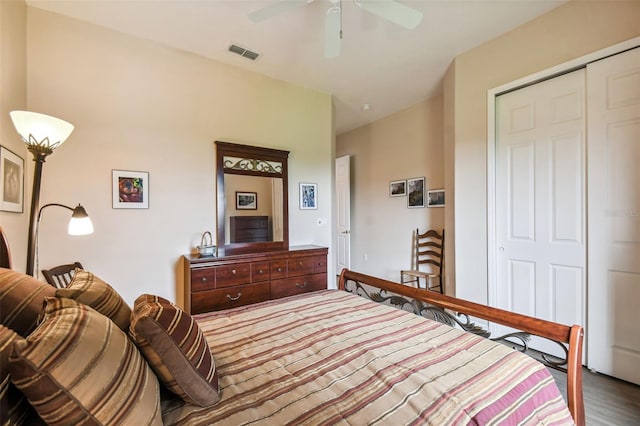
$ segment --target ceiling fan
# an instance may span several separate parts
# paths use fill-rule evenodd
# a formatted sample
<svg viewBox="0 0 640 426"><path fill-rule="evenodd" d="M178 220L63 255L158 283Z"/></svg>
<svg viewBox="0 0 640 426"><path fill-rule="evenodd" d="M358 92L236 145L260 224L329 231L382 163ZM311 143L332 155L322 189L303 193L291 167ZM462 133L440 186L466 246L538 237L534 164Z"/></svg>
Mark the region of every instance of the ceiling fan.
<svg viewBox="0 0 640 426"><path fill-rule="evenodd" d="M394 0L352 0L356 5L364 10L410 30L416 28L422 20L423 13ZM338 57L340 50L340 41L342 37L342 0L327 0L331 3L326 13L325 24L325 41L324 52L326 58ZM248 17L255 22L260 22L303 5L311 3L316 0L279 0L267 6L249 13Z"/></svg>

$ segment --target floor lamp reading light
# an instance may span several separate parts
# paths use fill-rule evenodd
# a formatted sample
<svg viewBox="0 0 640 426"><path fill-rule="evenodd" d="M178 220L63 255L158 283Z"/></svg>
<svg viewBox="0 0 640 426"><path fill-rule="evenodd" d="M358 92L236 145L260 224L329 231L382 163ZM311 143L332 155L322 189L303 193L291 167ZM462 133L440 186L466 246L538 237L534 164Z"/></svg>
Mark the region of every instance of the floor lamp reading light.
<svg viewBox="0 0 640 426"><path fill-rule="evenodd" d="M41 207L39 210L36 223L35 251L37 252L38 230L42 214L45 209L52 206L61 207L66 209L72 211L72 215L68 225L68 235L76 236L92 234L94 230L92 222L89 216L83 206L79 204L74 208L58 203L48 203ZM34 260L33 264L37 265L37 260ZM34 259L38 258L34 255Z"/></svg>
<svg viewBox="0 0 640 426"><path fill-rule="evenodd" d="M42 114L28 111L11 111L10 115L16 130L26 144L28 149L34 156L35 165L30 212L28 246L26 273L33 276L34 270L36 226L37 222L36 215L38 211L42 169L45 159L49 155L66 140L74 129L73 125L63 120Z"/></svg>

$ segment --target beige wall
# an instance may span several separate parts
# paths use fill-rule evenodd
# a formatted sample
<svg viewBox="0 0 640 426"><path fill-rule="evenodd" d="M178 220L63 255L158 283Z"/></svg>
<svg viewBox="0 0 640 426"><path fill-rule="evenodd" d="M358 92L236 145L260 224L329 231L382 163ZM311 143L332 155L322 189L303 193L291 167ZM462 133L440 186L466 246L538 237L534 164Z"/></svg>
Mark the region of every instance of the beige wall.
<svg viewBox="0 0 640 426"><path fill-rule="evenodd" d="M437 96L370 124L338 136L336 142L336 156L351 155L351 269L398 281L400 270L411 267L412 233L416 228L442 228L444 224L444 208L407 208L407 197L389 197L389 181L418 177L426 177L426 189L439 189L444 187L443 118L443 96Z"/></svg>
<svg viewBox="0 0 640 426"><path fill-rule="evenodd" d="M68 213L62 209L48 209L40 227L40 268L76 260L112 284L130 303L144 291L176 300L176 282L180 279L179 258L198 245L204 230L214 231L216 215L214 141L218 140L290 150L289 175L290 243L331 246L331 227L316 227L316 216L331 218L331 193L333 162L332 128L333 115L330 95L298 87L99 27L33 8L28 8L28 109L57 116L73 123L77 127L67 142L48 158L44 168L41 203L56 202L72 205L82 202L94 222L95 234L82 237L70 237L65 234ZM111 209L111 169L146 171L150 174L149 210ZM297 184L300 180L319 184L319 210L302 212L297 209Z"/></svg>
<svg viewBox="0 0 640 426"><path fill-rule="evenodd" d="M26 83L26 44L27 8L23 1L3 0L0 5L0 144L24 159L25 168L24 191L25 208L23 213L9 212L0 212L0 222L7 235L12 251L13 268L24 271L26 264L26 259L28 224L28 212L31 193L31 177L33 173L33 164L32 157L16 132L9 115L9 111L25 109L27 92Z"/></svg>
<svg viewBox="0 0 640 426"><path fill-rule="evenodd" d="M486 187L487 171L487 91L500 85L555 66L634 37L640 35L640 1L572 1L495 39L457 57L448 72L448 77L454 80L454 88L445 92L445 104L452 103L454 128L451 133L455 144L455 154L453 158L447 157L446 169L453 168L455 176L455 226L456 282L457 296L483 303L487 302L487 194ZM452 118L447 116L444 122L450 122ZM447 115L452 112L447 107ZM449 209L446 214L454 214Z"/></svg>

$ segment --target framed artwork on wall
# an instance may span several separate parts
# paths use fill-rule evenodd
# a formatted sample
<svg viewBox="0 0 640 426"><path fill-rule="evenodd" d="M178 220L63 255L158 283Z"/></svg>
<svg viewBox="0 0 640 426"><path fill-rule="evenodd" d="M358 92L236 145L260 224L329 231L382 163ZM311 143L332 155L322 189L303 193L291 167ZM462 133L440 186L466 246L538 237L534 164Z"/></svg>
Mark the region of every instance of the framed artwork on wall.
<svg viewBox="0 0 640 426"><path fill-rule="evenodd" d="M317 209L317 184L313 183L300 183L299 195L300 197L300 209L304 210L307 209Z"/></svg>
<svg viewBox="0 0 640 426"><path fill-rule="evenodd" d="M149 197L150 189L148 172L119 170L112 170L112 208L117 209L145 209L149 208Z"/></svg>
<svg viewBox="0 0 640 426"><path fill-rule="evenodd" d="M413 178L407 180L407 208L421 208L425 207L424 200L425 177L421 177L419 178Z"/></svg>
<svg viewBox="0 0 640 426"><path fill-rule="evenodd" d="M3 146L0 146L0 210L8 212L15 212L22 213L24 209L24 159Z"/></svg>
<svg viewBox="0 0 640 426"><path fill-rule="evenodd" d="M391 197L397 197L406 196L406 180L399 180L390 182L389 195Z"/></svg>
<svg viewBox="0 0 640 426"><path fill-rule="evenodd" d="M427 193L427 207L445 207L445 193L444 189L439 189L437 190L429 190Z"/></svg>
<svg viewBox="0 0 640 426"><path fill-rule="evenodd" d="M236 210L257 210L257 192L244 192L236 191Z"/></svg>

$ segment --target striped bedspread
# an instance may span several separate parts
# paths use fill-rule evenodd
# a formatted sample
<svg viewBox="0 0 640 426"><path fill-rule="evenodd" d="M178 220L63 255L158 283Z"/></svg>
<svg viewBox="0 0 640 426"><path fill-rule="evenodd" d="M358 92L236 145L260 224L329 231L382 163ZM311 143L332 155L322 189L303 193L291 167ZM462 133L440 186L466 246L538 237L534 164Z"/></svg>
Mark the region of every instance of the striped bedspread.
<svg viewBox="0 0 640 426"><path fill-rule="evenodd" d="M540 363L505 346L398 309L383 305L337 290L327 290L234 309L195 316L212 350L220 376L221 400L215 406L204 408L187 405L174 398L163 401L163 419L165 424L205 425L320 425L327 424L360 425L376 424L383 425L532 424L574 424L552 376Z"/></svg>

